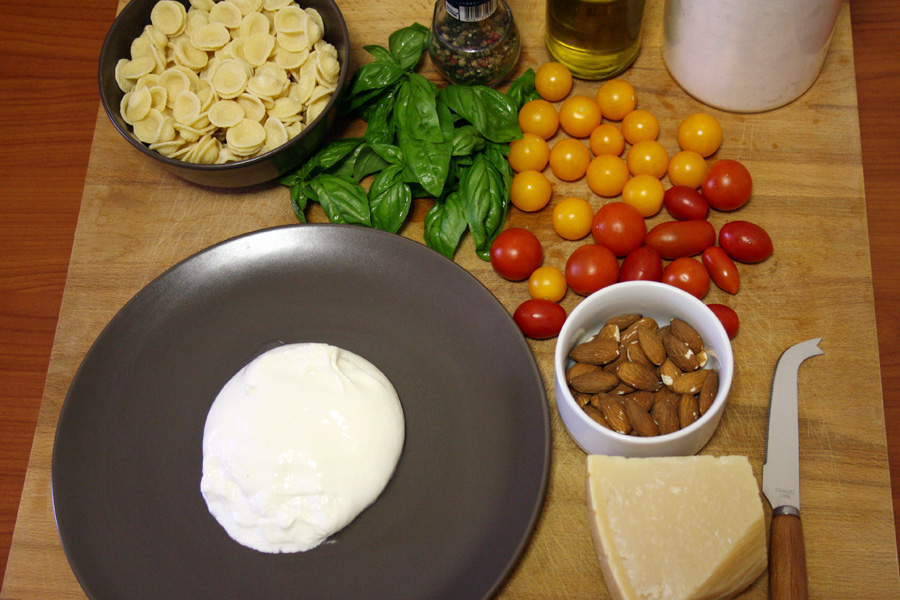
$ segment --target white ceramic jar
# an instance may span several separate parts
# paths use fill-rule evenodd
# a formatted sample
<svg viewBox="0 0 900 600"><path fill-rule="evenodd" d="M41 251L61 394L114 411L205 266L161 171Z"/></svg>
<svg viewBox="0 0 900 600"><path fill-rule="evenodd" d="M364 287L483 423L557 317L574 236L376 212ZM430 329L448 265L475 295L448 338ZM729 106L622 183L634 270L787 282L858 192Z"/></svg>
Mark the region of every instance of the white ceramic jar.
<svg viewBox="0 0 900 600"><path fill-rule="evenodd" d="M684 90L699 100L716 108L738 112L758 112L783 106L802 95L813 83L819 74L827 52L842 0L665 0L663 58L671 75Z"/></svg>

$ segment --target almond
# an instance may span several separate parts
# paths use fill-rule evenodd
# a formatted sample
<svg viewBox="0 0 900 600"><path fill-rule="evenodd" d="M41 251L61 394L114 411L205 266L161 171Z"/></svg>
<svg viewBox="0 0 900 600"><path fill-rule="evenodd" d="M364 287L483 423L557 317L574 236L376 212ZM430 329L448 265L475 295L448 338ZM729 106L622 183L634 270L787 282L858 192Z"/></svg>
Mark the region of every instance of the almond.
<svg viewBox="0 0 900 600"><path fill-rule="evenodd" d="M603 369L608 372L616 373L619 365L627 361L627 350L623 347L619 345L619 356L613 361L605 365L604 365Z"/></svg>
<svg viewBox="0 0 900 600"><path fill-rule="evenodd" d="M673 392L669 389L665 387L661 387L659 391L655 393L656 401L664 400L670 403L674 407L678 407L680 403L680 396L682 395Z"/></svg>
<svg viewBox="0 0 900 600"><path fill-rule="evenodd" d="M655 366L646 355L639 343L636 341L625 346L625 352L628 360L648 366Z"/></svg>
<svg viewBox="0 0 900 600"><path fill-rule="evenodd" d="M647 328L640 328L638 331L638 339L640 347L646 357L654 364L658 366L662 364L666 358L666 351L663 343L654 331L652 331Z"/></svg>
<svg viewBox="0 0 900 600"><path fill-rule="evenodd" d="M633 362L625 362L618 367L617 374L622 382L638 390L644 390L654 392L659 389L660 385L659 379L654 369L642 364Z"/></svg>
<svg viewBox="0 0 900 600"><path fill-rule="evenodd" d="M680 394L697 394L700 390L710 371L705 369L697 369L699 370L686 372L674 380L672 387L673 391Z"/></svg>
<svg viewBox="0 0 900 600"><path fill-rule="evenodd" d="M690 394L681 394L678 413L679 422L682 429L687 427L696 421L700 417L697 398Z"/></svg>
<svg viewBox="0 0 900 600"><path fill-rule="evenodd" d="M718 392L719 383L718 378L718 374L716 370L708 370L709 374L704 381L699 393L698 402L698 408L701 415L705 414L709 409L713 403Z"/></svg>
<svg viewBox="0 0 900 600"><path fill-rule="evenodd" d="M639 390L624 396L632 399L646 411L649 411L655 403L655 394L651 392L643 390Z"/></svg>
<svg viewBox="0 0 900 600"><path fill-rule="evenodd" d="M575 362L566 372L566 381L571 384L572 379L584 374L596 371L602 371L602 367L600 366L587 363Z"/></svg>
<svg viewBox="0 0 900 600"><path fill-rule="evenodd" d="M699 360L696 355L685 342L681 340L674 335L670 335L665 338L664 343L668 357L677 367L683 371L693 371L699 368Z"/></svg>
<svg viewBox="0 0 900 600"><path fill-rule="evenodd" d="M618 325L614 323L608 323L601 328L601 329L595 337L595 339L610 339L614 341L618 344L620 341L620 329Z"/></svg>
<svg viewBox="0 0 900 600"><path fill-rule="evenodd" d="M647 411L641 406L630 396L625 396L624 402L626 413L634 431L640 436L645 437L650 437L659 435L659 430L657 425Z"/></svg>
<svg viewBox="0 0 900 600"><path fill-rule="evenodd" d="M587 403L583 408L586 414L593 420L605 428L610 429L610 426L602 412L591 405Z"/></svg>
<svg viewBox="0 0 900 600"><path fill-rule="evenodd" d="M636 313L631 313L629 314L619 315L608 320L604 326L605 327L609 325L616 325L620 331L623 331L642 318L643 315Z"/></svg>
<svg viewBox="0 0 900 600"><path fill-rule="evenodd" d="M590 403L591 394L579 393L575 393L574 398L576 402L579 406L583 408Z"/></svg>
<svg viewBox="0 0 900 600"><path fill-rule="evenodd" d="M653 319L649 317L642 317L623 331L620 342L624 344L637 339L637 330L641 328L647 328L655 332L658 328L658 323Z"/></svg>
<svg viewBox="0 0 900 600"><path fill-rule="evenodd" d="M699 353L703 348L703 343L702 339L696 330L686 322L678 318L672 318L670 324L672 334L686 343L694 353Z"/></svg>
<svg viewBox="0 0 900 600"><path fill-rule="evenodd" d="M619 348L617 343L608 339L596 339L579 344L572 348L569 355L574 361L598 365L604 365L613 361L619 356Z"/></svg>
<svg viewBox="0 0 900 600"><path fill-rule="evenodd" d="M619 384L619 380L616 374L605 372L599 366L596 371L584 373L573 378L569 383L570 387L579 392L593 394L600 392L607 392L615 387Z"/></svg>
<svg viewBox="0 0 900 600"><path fill-rule="evenodd" d="M609 391L610 394L617 395L626 395L635 392L635 388L628 385L620 382L616 387Z"/></svg>
<svg viewBox="0 0 900 600"><path fill-rule="evenodd" d="M670 390L675 380L684 373L675 364L671 359L667 358L660 366L659 370L661 381Z"/></svg>
<svg viewBox="0 0 900 600"><path fill-rule="evenodd" d="M632 430L632 426L629 420L622 401L618 398L609 394L600 393L593 396L592 401L592 405L598 408L603 414L611 428L620 433L627 434Z"/></svg>
<svg viewBox="0 0 900 600"><path fill-rule="evenodd" d="M660 435L665 435L679 430L680 426L677 409L674 405L664 399L654 405L652 412L652 416L657 422Z"/></svg>

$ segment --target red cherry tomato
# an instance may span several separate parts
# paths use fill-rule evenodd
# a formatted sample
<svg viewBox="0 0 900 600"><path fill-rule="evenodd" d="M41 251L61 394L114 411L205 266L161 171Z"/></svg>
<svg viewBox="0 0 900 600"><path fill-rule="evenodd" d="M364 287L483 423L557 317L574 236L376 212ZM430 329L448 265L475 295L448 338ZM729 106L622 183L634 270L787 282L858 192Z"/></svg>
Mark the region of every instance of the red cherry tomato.
<svg viewBox="0 0 900 600"><path fill-rule="evenodd" d="M662 282L683 290L700 299L704 297L709 290L710 282L710 277L705 267L696 259L688 257L682 257L671 262L663 271Z"/></svg>
<svg viewBox="0 0 900 600"><path fill-rule="evenodd" d="M664 195L664 205L669 213L675 218L679 220L683 220L706 219L708 215L709 204L703 196L696 190L687 186L680 185L669 188Z"/></svg>
<svg viewBox="0 0 900 600"><path fill-rule="evenodd" d="M754 263L763 261L773 253L773 243L767 232L761 226L745 221L733 221L723 226L719 233L719 246L734 260L747 263Z"/></svg>
<svg viewBox="0 0 900 600"><path fill-rule="evenodd" d="M738 292L740 284L740 276L737 268L735 264L725 251L716 246L712 246L703 251L701 258L703 264L706 268L713 282L720 288L729 293L734 294Z"/></svg>
<svg viewBox="0 0 900 600"><path fill-rule="evenodd" d="M619 269L617 260L612 251L605 247L595 244L586 244L573 251L566 263L565 272L566 280L570 288L579 295L586 296L600 289L617 282Z"/></svg>
<svg viewBox="0 0 900 600"><path fill-rule="evenodd" d="M752 190L752 179L749 172L744 165L736 161L728 159L716 161L710 168L702 185L702 192L711 207L723 211L730 211L738 209L749 200Z"/></svg>
<svg viewBox="0 0 900 600"><path fill-rule="evenodd" d="M728 306L721 304L708 304L708 306L713 312L722 324L729 338L732 339L738 334L740 324L738 316L736 312Z"/></svg>
<svg viewBox="0 0 900 600"><path fill-rule="evenodd" d="M507 279L514 281L520 281L528 278L535 269L539 267L543 259L543 252L539 241L531 232L521 228L510 228L502 232L497 236L492 244L490 252L490 262L497 273Z"/></svg>
<svg viewBox="0 0 900 600"><path fill-rule="evenodd" d="M709 247L715 244L716 236L714 226L707 220L687 220L685 221L670 221L661 223L652 228L646 235L645 244L654 248L664 259L672 259L699 254Z"/></svg>
<svg viewBox="0 0 900 600"><path fill-rule="evenodd" d="M646 234L646 224L640 212L632 205L620 201L609 203L601 207L594 216L592 224L592 236L595 242L610 249L618 257L622 257L642 245Z"/></svg>
<svg viewBox="0 0 900 600"><path fill-rule="evenodd" d="M529 299L522 303L514 312L513 319L525 336L535 339L548 339L558 335L568 315L560 304L544 299Z"/></svg>
<svg viewBox="0 0 900 600"><path fill-rule="evenodd" d="M657 251L648 246L642 246L628 253L621 266L619 277L619 282L639 280L656 281L661 281L663 269L661 259Z"/></svg>

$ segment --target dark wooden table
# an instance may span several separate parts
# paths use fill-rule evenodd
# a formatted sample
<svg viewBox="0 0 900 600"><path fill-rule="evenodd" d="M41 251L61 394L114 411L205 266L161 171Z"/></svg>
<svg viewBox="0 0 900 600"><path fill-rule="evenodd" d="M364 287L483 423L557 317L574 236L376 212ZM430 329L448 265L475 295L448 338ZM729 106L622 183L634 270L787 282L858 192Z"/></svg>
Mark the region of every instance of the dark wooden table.
<svg viewBox="0 0 900 600"><path fill-rule="evenodd" d="M0 64L0 229L0 494L0 586L5 568L56 325L99 105L96 81L96 65L102 41L117 6L108 0L51 1L40 3L6 0L0 10L2 60ZM895 151L900 140L900 122L893 107L900 92L900 7L889 0L851 0L851 12L871 254L885 413L895 509L900 508L900 356L900 271L896 267L895 242L900 221L900 206L896 198L900 183Z"/></svg>

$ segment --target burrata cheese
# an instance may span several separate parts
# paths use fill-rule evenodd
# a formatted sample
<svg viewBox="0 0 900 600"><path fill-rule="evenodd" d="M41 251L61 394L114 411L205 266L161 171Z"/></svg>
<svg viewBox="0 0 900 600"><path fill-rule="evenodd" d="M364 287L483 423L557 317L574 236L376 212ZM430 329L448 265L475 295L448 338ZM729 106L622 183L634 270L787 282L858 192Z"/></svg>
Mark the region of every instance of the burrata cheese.
<svg viewBox="0 0 900 600"><path fill-rule="evenodd" d="M404 417L399 397L388 378L366 359L344 349L318 342L280 346L255 358L228 381L210 408L204 429L201 492L211 513L234 541L264 553L286 553L311 550L352 521L383 492L399 460L405 436Z"/></svg>

